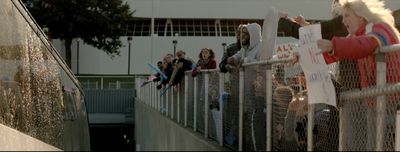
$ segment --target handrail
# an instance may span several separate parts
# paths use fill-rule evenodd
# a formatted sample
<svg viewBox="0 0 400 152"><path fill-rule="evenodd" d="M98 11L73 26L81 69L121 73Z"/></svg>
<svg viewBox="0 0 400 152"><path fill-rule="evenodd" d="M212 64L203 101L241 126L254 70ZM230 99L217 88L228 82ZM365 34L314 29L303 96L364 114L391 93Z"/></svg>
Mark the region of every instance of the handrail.
<svg viewBox="0 0 400 152"><path fill-rule="evenodd" d="M248 63L242 64L243 67L247 66L256 65L270 64L281 63L285 63L290 62L294 59L290 58L282 58L280 59L276 58L272 58L272 59L264 61L260 61ZM385 46L377 48L378 52L384 53L391 52L400 51L400 44L392 44L394 45Z"/></svg>
<svg viewBox="0 0 400 152"><path fill-rule="evenodd" d="M361 89L363 90L355 89L343 92L340 95L340 99L343 100L361 99L369 97L379 96L391 94L398 92L400 92L400 83L395 83L397 84L387 84L384 86L375 86L367 88ZM400 44L394 44L388 46L378 47L376 52L379 53L386 53L400 51Z"/></svg>
<svg viewBox="0 0 400 152"><path fill-rule="evenodd" d="M220 70L218 69L201 69L200 72L218 72Z"/></svg>
<svg viewBox="0 0 400 152"><path fill-rule="evenodd" d="M386 95L392 94L398 92L400 92L400 83L395 83L397 84L392 84L384 86L378 87L372 87L364 89L361 90L357 89L352 90L341 93L340 98L342 100L348 100L361 99L371 97Z"/></svg>
<svg viewBox="0 0 400 152"><path fill-rule="evenodd" d="M340 100L349 100L360 99L370 97L381 97L386 95L395 94L400 92L400 83L388 84L384 83L376 83L378 85L367 88L350 90L346 91L340 93ZM243 64L242 67L254 65L267 65L266 77L266 81L269 81L270 84L272 80L271 74L272 68L272 64L279 63L290 63L292 60L292 58L272 58L274 59ZM386 116L384 115L377 115L375 124L377 129L377 134L380 134L380 136L376 136L375 143L370 144L376 144L377 150L382 150L382 141L384 141L382 129L382 127L385 127L382 122ZM376 61L384 66L385 66L384 57L384 53L396 51L400 51L400 44L399 44L377 48L377 52L378 59L382 59L384 61L378 60ZM242 129L243 125L243 106L239 106L239 128L238 135L239 133L238 149L243 151L243 140L242 138L244 133ZM274 129L270 126L272 117L267 115L266 122L268 127L267 128L266 140L267 144L267 150L270 150L271 146L271 133ZM272 112L271 108L272 106L272 88L266 83L266 87L270 92L266 92L267 97L267 108L269 107L268 111ZM312 150L314 147L312 140L313 133L308 131L308 150ZM242 105L244 101L243 101L244 96L243 91L244 87L240 87L239 98L243 100L239 102L239 105ZM239 74L239 87L244 85L240 83L245 83L243 79L243 70ZM200 70L200 72L219 72L219 69L203 69L205 70ZM308 117L314 117L313 109L313 105L310 105L309 110ZM195 111L194 116L194 125L193 129L197 131L197 125L196 123L197 115ZM310 128L313 126L313 119L309 119L308 123ZM380 107L381 111L385 111L387 105L383 104ZM339 150L343 149L340 142L343 142L339 139ZM382 70L378 72L386 73L384 68L378 68ZM197 81L194 79L194 89L197 89L196 85ZM339 138L343 138L342 133L339 133ZM190 74L192 71L186 71L185 74ZM194 106L196 106L196 98L194 98ZM194 96L196 96L197 90L194 90ZM387 77L384 75L378 77L385 78ZM385 103L381 101L377 100L378 103ZM207 138L207 131L204 136ZM205 127L205 131L209 129ZM186 75L187 78L191 75ZM196 111L197 107L193 110ZM374 138L368 137L372 139Z"/></svg>
<svg viewBox="0 0 400 152"><path fill-rule="evenodd" d="M400 44L392 44L394 45L385 46L377 48L378 52L383 53L393 52L400 51Z"/></svg>
<svg viewBox="0 0 400 152"><path fill-rule="evenodd" d="M264 61L260 61L248 63L242 64L243 67L255 65L273 64L278 63L287 63L292 61L294 59L290 58L282 58L280 59L276 58L272 58L272 59Z"/></svg>

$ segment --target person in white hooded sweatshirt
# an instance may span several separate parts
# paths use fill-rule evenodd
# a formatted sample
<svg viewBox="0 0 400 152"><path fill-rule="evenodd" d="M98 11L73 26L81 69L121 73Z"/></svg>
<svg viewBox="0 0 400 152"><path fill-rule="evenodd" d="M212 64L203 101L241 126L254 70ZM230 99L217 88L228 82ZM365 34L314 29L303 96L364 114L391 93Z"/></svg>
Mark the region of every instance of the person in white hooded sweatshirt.
<svg viewBox="0 0 400 152"><path fill-rule="evenodd" d="M251 23L244 26L241 31L240 36L242 48L237 53L232 56L228 58L228 63L231 64L236 65L240 60L239 65L243 63L248 63L258 61L260 60L260 55L262 47L261 27L259 24L255 23Z"/></svg>
<svg viewBox="0 0 400 152"><path fill-rule="evenodd" d="M259 66L249 66L244 68L245 74L244 96L246 97L245 100L243 115L243 150L257 151L261 150L265 151L265 134L266 136L265 129L266 120L265 109L265 94L263 94L263 87L259 87L262 82L265 75L264 72L259 72L261 71ZM240 66L244 63L248 63L255 62L260 60L262 46L261 27L258 23L252 23L244 26L240 33L240 42L242 47L237 53L232 56L228 58L228 64L231 64L235 66Z"/></svg>

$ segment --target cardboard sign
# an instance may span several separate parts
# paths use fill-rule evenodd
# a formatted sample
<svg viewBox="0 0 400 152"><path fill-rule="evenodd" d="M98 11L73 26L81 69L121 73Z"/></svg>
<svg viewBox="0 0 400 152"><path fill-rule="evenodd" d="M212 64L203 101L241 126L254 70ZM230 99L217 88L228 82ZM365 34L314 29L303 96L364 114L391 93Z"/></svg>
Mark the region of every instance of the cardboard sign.
<svg viewBox="0 0 400 152"><path fill-rule="evenodd" d="M306 77L308 93L308 100L309 104L319 103L323 103L331 105L336 107L336 95L334 87L331 79L331 75L328 72L328 67L321 53L317 55L317 52L320 52L320 49L318 49L316 41L322 39L321 32L321 28L320 24L314 24L316 25L311 25L299 28L299 46L300 64Z"/></svg>

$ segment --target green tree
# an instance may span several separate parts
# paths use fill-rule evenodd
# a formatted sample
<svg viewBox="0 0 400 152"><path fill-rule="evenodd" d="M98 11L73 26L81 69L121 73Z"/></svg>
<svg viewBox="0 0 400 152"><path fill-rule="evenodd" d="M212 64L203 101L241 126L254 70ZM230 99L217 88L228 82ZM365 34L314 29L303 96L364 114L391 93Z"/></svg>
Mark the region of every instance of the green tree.
<svg viewBox="0 0 400 152"><path fill-rule="evenodd" d="M127 25L127 22L132 20L134 11L131 11L128 4L122 0L22 0L32 15L41 27L47 27L53 38L59 38L65 41L66 61L68 66L71 67L71 46L73 38L81 38L86 43L104 51L111 56L119 55L119 49L122 45L122 42L118 39L125 34L125 30Z"/></svg>

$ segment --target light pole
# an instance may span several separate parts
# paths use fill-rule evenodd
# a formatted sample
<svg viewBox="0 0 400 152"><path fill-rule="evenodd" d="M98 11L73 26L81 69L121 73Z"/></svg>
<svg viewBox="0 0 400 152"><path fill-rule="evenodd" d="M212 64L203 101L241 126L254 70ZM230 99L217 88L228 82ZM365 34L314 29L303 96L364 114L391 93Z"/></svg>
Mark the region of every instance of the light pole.
<svg viewBox="0 0 400 152"><path fill-rule="evenodd" d="M226 53L226 43L225 42L221 44L223 48L223 52Z"/></svg>
<svg viewBox="0 0 400 152"><path fill-rule="evenodd" d="M176 48L178 41L177 40L173 40L172 42L174 46L174 50L173 55L175 59L176 53Z"/></svg>
<svg viewBox="0 0 400 152"><path fill-rule="evenodd" d="M130 60L131 54L130 56L131 52L131 45L132 37L130 36L129 35L127 39L128 41L128 75L130 75Z"/></svg>

